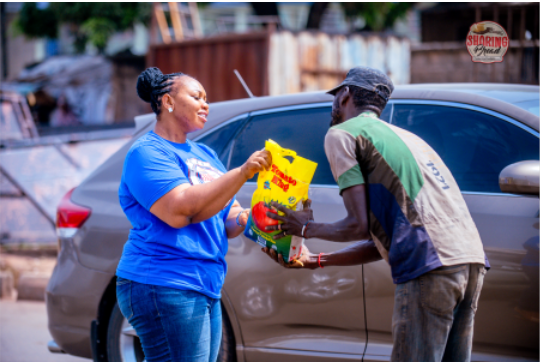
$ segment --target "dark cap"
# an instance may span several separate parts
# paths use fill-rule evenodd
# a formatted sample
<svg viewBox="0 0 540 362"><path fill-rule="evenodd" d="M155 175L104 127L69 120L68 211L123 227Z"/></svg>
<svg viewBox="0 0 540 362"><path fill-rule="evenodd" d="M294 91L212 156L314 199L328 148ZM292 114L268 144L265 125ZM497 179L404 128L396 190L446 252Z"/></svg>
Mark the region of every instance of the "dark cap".
<svg viewBox="0 0 540 362"><path fill-rule="evenodd" d="M327 92L330 94L335 95L341 87L350 85L359 87L376 93L387 101L394 89L393 83L388 76L379 70L367 67L356 67L349 70L345 79L341 84Z"/></svg>

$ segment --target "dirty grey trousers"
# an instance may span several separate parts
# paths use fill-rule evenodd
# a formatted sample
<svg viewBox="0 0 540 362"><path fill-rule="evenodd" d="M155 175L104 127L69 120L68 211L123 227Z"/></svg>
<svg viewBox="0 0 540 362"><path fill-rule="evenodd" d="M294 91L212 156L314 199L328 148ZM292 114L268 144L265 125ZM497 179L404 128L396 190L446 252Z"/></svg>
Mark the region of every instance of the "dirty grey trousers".
<svg viewBox="0 0 540 362"><path fill-rule="evenodd" d="M394 341L391 362L468 362L471 358L474 322L476 312L486 270L484 266L479 264L465 264L447 267L441 267L405 283L396 286L392 328Z"/></svg>

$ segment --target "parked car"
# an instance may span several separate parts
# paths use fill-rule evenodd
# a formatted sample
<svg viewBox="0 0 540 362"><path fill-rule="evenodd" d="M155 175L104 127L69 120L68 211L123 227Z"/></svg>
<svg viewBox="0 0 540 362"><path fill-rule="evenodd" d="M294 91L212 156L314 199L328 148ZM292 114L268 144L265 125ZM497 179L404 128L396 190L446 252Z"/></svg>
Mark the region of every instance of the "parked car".
<svg viewBox="0 0 540 362"><path fill-rule="evenodd" d="M491 268L486 277L476 318L473 361L539 361L539 279L538 275L539 215L538 179L539 175L539 86L484 84L426 85L398 86L380 118L421 136L436 150L454 174L481 235ZM223 291L223 337L219 361L350 361L388 361L392 350L391 323L394 289L388 264L384 260L363 266L326 268L313 271L285 269L268 259L257 244L242 235L229 241L227 259L229 269ZM142 361L144 357L136 333L119 311L115 296L115 270L131 226L120 207L117 194L125 156L133 141L154 127L155 115L146 115L137 118L138 130L132 139L74 190L66 195L58 210L59 256L46 292L49 329L54 340L49 345L49 349L101 361ZM345 216L346 212L324 152L323 140L329 126L332 97L322 92L236 100L212 104L205 129L191 134L189 138L212 147L229 169L241 165L251 153L262 148L268 137L319 164L310 190L316 222L333 222ZM311 239L306 242L314 253L335 251L350 244ZM257 184L251 180L242 187L236 198L247 207Z"/></svg>

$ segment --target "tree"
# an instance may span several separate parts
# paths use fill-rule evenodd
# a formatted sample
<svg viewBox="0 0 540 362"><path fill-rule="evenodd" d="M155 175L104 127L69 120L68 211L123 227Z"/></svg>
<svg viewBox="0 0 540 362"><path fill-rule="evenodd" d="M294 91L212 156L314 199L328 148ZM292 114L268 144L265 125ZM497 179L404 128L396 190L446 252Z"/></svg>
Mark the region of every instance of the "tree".
<svg viewBox="0 0 540 362"><path fill-rule="evenodd" d="M257 16L273 16L278 17L278 10L277 3L273 2L252 2L250 3L254 11ZM265 26L267 26L267 23L264 23Z"/></svg>
<svg viewBox="0 0 540 362"><path fill-rule="evenodd" d="M51 9L50 7L43 9L39 9L36 3L25 3L22 8L15 23L16 27L26 36L30 38L39 38L43 37L52 38L56 38L58 31L58 27L56 15Z"/></svg>
<svg viewBox="0 0 540 362"><path fill-rule="evenodd" d="M322 18L322 16L327 8L329 4L328 2L316 2L311 5L310 10L308 16L308 20L306 26L307 29L319 29Z"/></svg>
<svg viewBox="0 0 540 362"><path fill-rule="evenodd" d="M147 23L150 19L151 9L151 4L145 3L101 2L87 2L57 3L53 2L43 9L38 8L35 3L25 3L22 8L17 20L16 25L23 34L32 38L46 37L51 38L57 38L59 25L67 24L75 37L74 47L78 53L83 53L89 40L102 54L110 37L114 32L127 30L137 22Z"/></svg>
<svg viewBox="0 0 540 362"><path fill-rule="evenodd" d="M399 2L395 3L391 2L347 2L340 4L344 10L346 17L352 22L357 16L362 16L366 24L362 30L377 31L382 31L393 27L396 21L406 15L407 11L412 7L412 3Z"/></svg>
<svg viewBox="0 0 540 362"><path fill-rule="evenodd" d="M399 18L403 17L412 6L412 3L403 3L399 2L395 3L387 2L376 3L372 2L348 2L344 3L339 3L344 11L346 16L351 24L359 16L363 17L366 23L365 27L361 30L382 31L391 28ZM310 5L308 20L306 26L307 29L319 29L323 15L329 6L329 2L315 2ZM260 3L252 2L251 5L257 15L278 15L278 8L276 3Z"/></svg>
<svg viewBox="0 0 540 362"><path fill-rule="evenodd" d="M310 7L306 29L318 29L324 12L330 3L326 2L320 2L322 3L314 2ZM261 16L278 16L278 10L277 3L259 2L250 2L251 5L256 15Z"/></svg>

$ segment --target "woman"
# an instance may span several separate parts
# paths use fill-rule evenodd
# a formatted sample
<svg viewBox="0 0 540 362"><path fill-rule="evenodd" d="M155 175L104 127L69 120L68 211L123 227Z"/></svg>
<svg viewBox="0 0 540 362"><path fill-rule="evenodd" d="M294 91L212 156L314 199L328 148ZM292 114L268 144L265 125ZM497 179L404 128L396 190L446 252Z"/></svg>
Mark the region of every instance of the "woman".
<svg viewBox="0 0 540 362"><path fill-rule="evenodd" d="M228 248L227 239L239 235L246 225L248 214L235 199L235 195L242 185L259 171L270 168L271 160L267 151L257 151L240 167L227 172L214 151L206 146L187 140L187 134L202 129L206 122L209 109L204 88L196 79L181 73L163 75L158 68L149 68L139 76L137 86L138 96L150 104L157 117L156 127L134 143L126 156L119 192L120 203L133 227L117 268L117 298L121 311L136 330L148 362L159 361L215 361L221 341L221 321L220 294L227 268L225 257Z"/></svg>

